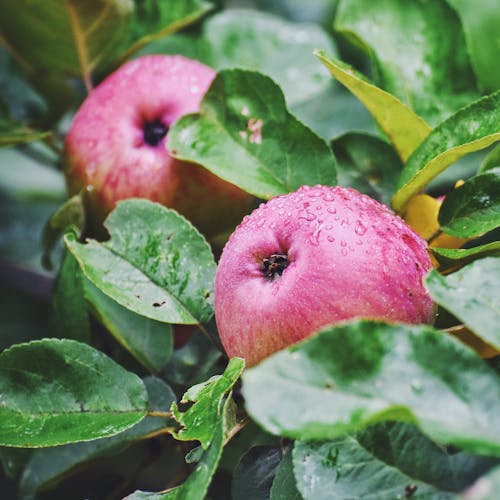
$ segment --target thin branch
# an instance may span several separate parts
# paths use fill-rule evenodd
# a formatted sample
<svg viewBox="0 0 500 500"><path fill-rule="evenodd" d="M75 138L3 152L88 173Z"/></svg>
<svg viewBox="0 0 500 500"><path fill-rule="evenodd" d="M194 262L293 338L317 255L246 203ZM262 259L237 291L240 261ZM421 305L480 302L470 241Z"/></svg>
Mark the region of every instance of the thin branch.
<svg viewBox="0 0 500 500"><path fill-rule="evenodd" d="M87 53L84 34L79 22L78 15L75 8L72 3L72 0L66 0L66 7L71 25L77 52L78 58L83 80L88 94L92 91L92 86L90 68Z"/></svg>
<svg viewBox="0 0 500 500"><path fill-rule="evenodd" d="M440 228L437 230L426 240L429 245L438 237L442 234L443 234L443 232Z"/></svg>
<svg viewBox="0 0 500 500"><path fill-rule="evenodd" d="M147 414L147 416L151 417L168 418L172 418L172 414L170 411L166 412L162 411L148 411Z"/></svg>
<svg viewBox="0 0 500 500"><path fill-rule="evenodd" d="M230 431L227 435L224 444L224 446L239 432L247 425L250 421L249 417L244 417L243 419L236 423L236 424Z"/></svg>

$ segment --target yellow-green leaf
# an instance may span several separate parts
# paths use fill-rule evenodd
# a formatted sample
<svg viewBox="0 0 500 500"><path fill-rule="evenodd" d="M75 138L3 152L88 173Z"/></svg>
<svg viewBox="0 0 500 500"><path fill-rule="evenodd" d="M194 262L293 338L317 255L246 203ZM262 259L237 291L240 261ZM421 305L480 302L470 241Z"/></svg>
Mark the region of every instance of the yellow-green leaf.
<svg viewBox="0 0 500 500"><path fill-rule="evenodd" d="M315 54L335 78L346 87L363 103L386 134L394 146L402 160L406 161L410 155L428 135L431 129L429 125L396 97L374 85L348 65L327 55L324 51L316 51Z"/></svg>

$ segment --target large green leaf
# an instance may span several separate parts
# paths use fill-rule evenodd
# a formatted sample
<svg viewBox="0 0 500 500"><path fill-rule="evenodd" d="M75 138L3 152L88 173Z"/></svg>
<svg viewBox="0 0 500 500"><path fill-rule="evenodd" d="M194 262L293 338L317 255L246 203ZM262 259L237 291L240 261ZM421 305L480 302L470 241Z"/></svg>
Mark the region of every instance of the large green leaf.
<svg viewBox="0 0 500 500"><path fill-rule="evenodd" d="M161 430L169 424L168 418L148 416L135 426L115 436L82 443L74 443L56 447L36 450L31 457L23 471L20 483L20 497L24 500L32 499L38 491L72 473L80 466L99 457L116 455L135 442L146 438L151 434ZM160 378L148 377L143 380L148 393L148 411L161 411L166 412L175 399L175 394Z"/></svg>
<svg viewBox="0 0 500 500"><path fill-rule="evenodd" d="M366 107L393 144L402 160L405 161L430 132L429 125L396 97L367 81L365 77L343 62L333 58L323 51L316 51L315 54L337 80L349 89Z"/></svg>
<svg viewBox="0 0 500 500"><path fill-rule="evenodd" d="M146 391L142 382L136 375L128 372L102 353L85 344L67 339L46 339L14 346L0 353L0 444L17 447L43 447L96 439L117 434L139 422L146 415Z"/></svg>
<svg viewBox="0 0 500 500"><path fill-rule="evenodd" d="M335 21L335 28L356 44L366 48L375 64L375 83L398 98L432 125L438 123L468 103L479 97L460 22L455 12L442 0L431 1L416 0L406 4L396 0L342 0L339 5Z"/></svg>
<svg viewBox="0 0 500 500"><path fill-rule="evenodd" d="M483 234L500 226L500 168L496 168L467 180L464 184L448 193L441 206L438 219L442 231L458 237L471 237Z"/></svg>
<svg viewBox="0 0 500 500"><path fill-rule="evenodd" d="M144 367L154 373L161 371L165 366L172 353L173 346L172 325L157 321L137 314L123 307L101 291L86 278L84 282L85 298L90 304L91 311L125 349L131 353Z"/></svg>
<svg viewBox="0 0 500 500"><path fill-rule="evenodd" d="M48 0L41 2L0 0L0 30L10 46L14 47L16 56L33 71L40 70L64 74L79 75L109 62L127 33L126 29L130 21L134 6L132 0L88 0L84 2L69 0L62 2L58 0Z"/></svg>
<svg viewBox="0 0 500 500"><path fill-rule="evenodd" d="M498 55L500 51L500 38L496 35L500 21L500 11L496 0L481 0L481 2L471 2L467 0L446 0L455 9L461 21L471 61L481 87L487 92L496 91L500 86L500 72L497 68Z"/></svg>
<svg viewBox="0 0 500 500"><path fill-rule="evenodd" d="M464 155L487 147L500 139L500 90L467 106L437 126L411 156L403 169L399 182L400 189L395 195L392 203L395 210L402 211L410 198L421 190L434 178Z"/></svg>
<svg viewBox="0 0 500 500"><path fill-rule="evenodd" d="M66 235L65 242L78 261L86 277L103 292L125 307L139 314L155 320L171 323L193 324L207 322L212 314L212 291L216 265L208 243L188 221L174 211L152 202L140 199L130 199L118 203L116 208L104 222L112 238L102 243L92 240L85 244L78 243L72 234Z"/></svg>
<svg viewBox="0 0 500 500"><path fill-rule="evenodd" d="M372 197L389 206L392 196L396 189L398 177L403 167L402 163L393 148L386 142L375 136L352 132L344 135L332 141L332 147L338 163L338 181L339 185L355 188L359 191Z"/></svg>
<svg viewBox="0 0 500 500"><path fill-rule="evenodd" d="M500 329L496 326L500 325L500 296L498 292L498 284L500 276L500 258L494 257L488 257L474 262L454 273L447 276L442 276L436 271L431 271L425 281L427 287L433 299L439 304L454 315L485 341L500 350Z"/></svg>
<svg viewBox="0 0 500 500"><path fill-rule="evenodd" d="M427 434L440 442L451 443L479 453L500 454L500 434L495 423L500 406L500 383L495 372L472 351L456 340L428 326L393 325L367 321L360 321L339 326L328 328L307 340L272 356L243 374L243 392L249 414L262 426L271 433L302 439L328 439L362 428L377 421L396 420L415 422Z"/></svg>
<svg viewBox="0 0 500 500"><path fill-rule="evenodd" d="M269 78L261 74L244 70L223 70L216 77L202 103L200 113L183 116L169 131L169 147L175 157L201 164L220 177L261 198L268 198L293 191L305 184L334 184L336 179L336 163L329 146L288 112L280 88Z"/></svg>
<svg viewBox="0 0 500 500"><path fill-rule="evenodd" d="M307 100L330 86L330 79L327 72L317 64L312 54L317 47L321 47L334 55L336 51L332 38L316 24L293 23L273 15L248 9L229 9L207 20L203 28L203 43L208 44L208 61L215 69L240 68L262 72L270 77L280 85L289 105Z"/></svg>
<svg viewBox="0 0 500 500"><path fill-rule="evenodd" d="M495 464L496 460L473 456L462 453L450 454L443 448L432 442L411 425L398 423L390 423L369 428L359 435L346 437L327 442L296 442L293 452L293 461L297 485L305 500L311 499L320 500L334 498L342 499L353 498L369 498L375 500L384 500L388 498L432 498L437 499L456 498L451 492L459 492L471 483Z"/></svg>
<svg viewBox="0 0 500 500"><path fill-rule="evenodd" d="M200 440L203 449L207 449L213 438L216 423L220 417L225 396L230 393L234 385L239 378L244 368L244 361L240 358L232 358L223 374L212 377L207 381L192 387L184 394L181 403L194 403L184 412L179 411L176 401L172 406L172 412L173 416L181 426L180 430L174 434L177 440Z"/></svg>

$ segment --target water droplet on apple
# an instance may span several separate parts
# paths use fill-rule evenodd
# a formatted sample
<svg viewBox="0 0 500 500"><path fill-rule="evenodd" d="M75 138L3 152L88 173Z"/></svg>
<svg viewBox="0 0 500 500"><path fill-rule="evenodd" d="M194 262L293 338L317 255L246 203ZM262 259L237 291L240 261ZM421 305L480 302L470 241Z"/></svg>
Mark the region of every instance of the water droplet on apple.
<svg viewBox="0 0 500 500"><path fill-rule="evenodd" d="M342 247L346 247L347 246L347 242L345 240L341 240L340 243L340 244Z"/></svg>
<svg viewBox="0 0 500 500"><path fill-rule="evenodd" d="M343 256L347 256L348 255L348 251L347 248L343 248L341 249L341 253Z"/></svg>
<svg viewBox="0 0 500 500"><path fill-rule="evenodd" d="M317 229L316 229L310 237L309 239L310 243L314 246L319 246L319 240L321 232L321 229L319 228Z"/></svg>
<svg viewBox="0 0 500 500"><path fill-rule="evenodd" d="M328 241L333 243L335 240L335 238L331 235L327 235L327 239Z"/></svg>
<svg viewBox="0 0 500 500"><path fill-rule="evenodd" d="M307 211L306 211L303 216L300 217L300 219L304 219L308 221L312 221L316 220L317 217L316 216L314 213Z"/></svg>
<svg viewBox="0 0 500 500"><path fill-rule="evenodd" d="M362 236L366 233L367 229L359 219L356 223L355 228L355 233L360 236Z"/></svg>
<svg viewBox="0 0 500 500"><path fill-rule="evenodd" d="M329 206L328 208L327 206L327 212L333 215L336 214L336 208L334 207Z"/></svg>

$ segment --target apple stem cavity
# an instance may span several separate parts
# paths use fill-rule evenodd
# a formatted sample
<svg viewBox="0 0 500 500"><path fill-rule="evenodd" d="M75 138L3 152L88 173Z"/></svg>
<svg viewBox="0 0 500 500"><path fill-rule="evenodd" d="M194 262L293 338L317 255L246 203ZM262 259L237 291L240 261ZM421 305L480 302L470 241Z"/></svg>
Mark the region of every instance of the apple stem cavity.
<svg viewBox="0 0 500 500"><path fill-rule="evenodd" d="M149 145L155 147L161 142L168 132L168 128L161 120L157 119L150 122L145 122L143 127L144 137L144 141Z"/></svg>
<svg viewBox="0 0 500 500"><path fill-rule="evenodd" d="M270 280L274 280L282 275L284 270L289 264L288 257L286 254L274 254L269 257L263 259L262 264L262 271L265 277Z"/></svg>

